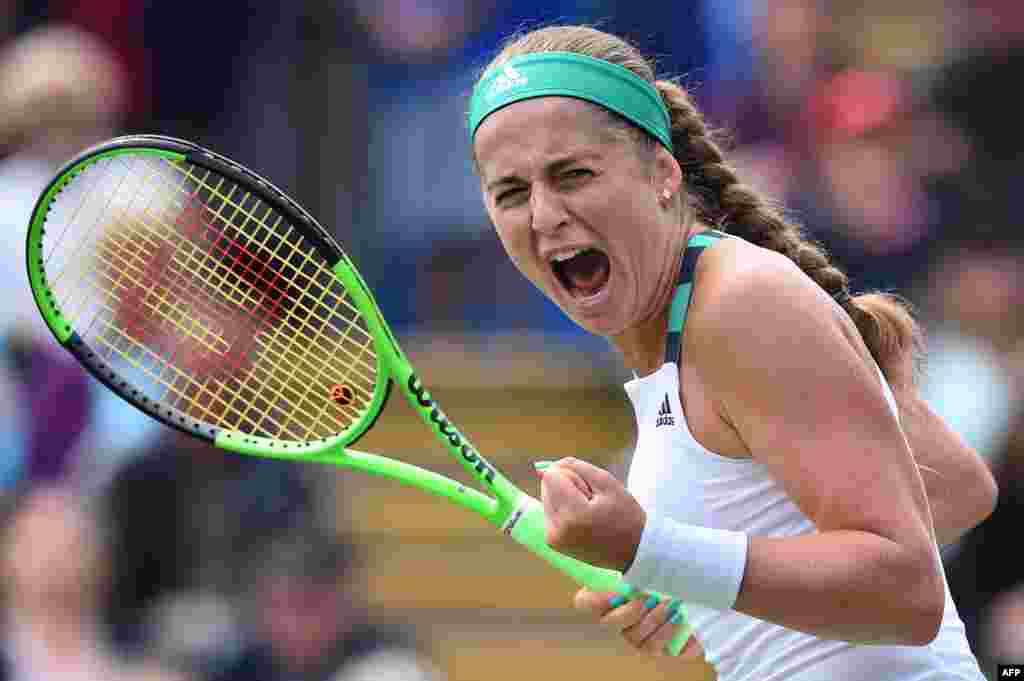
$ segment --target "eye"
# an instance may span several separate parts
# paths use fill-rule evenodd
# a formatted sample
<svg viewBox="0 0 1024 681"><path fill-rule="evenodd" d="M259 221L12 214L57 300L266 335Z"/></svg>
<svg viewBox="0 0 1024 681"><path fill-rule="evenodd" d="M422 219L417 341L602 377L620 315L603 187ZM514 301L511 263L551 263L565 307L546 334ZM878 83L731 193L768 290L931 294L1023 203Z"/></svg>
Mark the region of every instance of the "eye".
<svg viewBox="0 0 1024 681"><path fill-rule="evenodd" d="M513 187L500 191L496 196L495 201L497 204L501 204L525 194L525 187Z"/></svg>
<svg viewBox="0 0 1024 681"><path fill-rule="evenodd" d="M592 171L586 168L573 168L562 174L562 179L565 181L574 182L586 179L594 175Z"/></svg>

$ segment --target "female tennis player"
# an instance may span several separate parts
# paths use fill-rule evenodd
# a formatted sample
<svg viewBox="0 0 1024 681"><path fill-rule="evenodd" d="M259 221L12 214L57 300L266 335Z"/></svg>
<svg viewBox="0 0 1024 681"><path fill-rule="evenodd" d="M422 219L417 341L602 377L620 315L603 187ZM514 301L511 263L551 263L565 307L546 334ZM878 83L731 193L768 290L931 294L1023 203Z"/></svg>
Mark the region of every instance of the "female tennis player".
<svg viewBox="0 0 1024 681"><path fill-rule="evenodd" d="M524 275L583 328L610 339L636 376L625 387L638 419L638 442L625 487L602 469L569 457L544 471L542 485L550 545L583 560L622 571L635 588L675 594L686 601L699 644L722 681L983 680L945 582L937 548L980 522L995 506L995 482L980 459L919 399L913 373L921 336L909 312L889 294L852 295L845 275L761 197L743 184L724 158L686 92L675 81L655 80L652 65L627 42L588 27L548 27L512 39L484 72L474 90L468 115L485 206L511 259ZM583 591L575 603L621 631L629 644L657 655L680 622L671 605Z"/></svg>

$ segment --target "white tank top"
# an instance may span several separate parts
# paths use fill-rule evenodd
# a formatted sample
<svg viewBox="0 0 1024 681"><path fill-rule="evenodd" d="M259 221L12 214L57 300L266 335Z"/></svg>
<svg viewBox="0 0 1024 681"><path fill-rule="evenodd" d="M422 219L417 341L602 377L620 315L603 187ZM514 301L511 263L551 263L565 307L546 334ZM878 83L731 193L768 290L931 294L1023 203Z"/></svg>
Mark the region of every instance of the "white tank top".
<svg viewBox="0 0 1024 681"><path fill-rule="evenodd" d="M814 532L815 528L761 463L724 457L705 449L691 434L681 406L678 363L668 360L657 372L624 384L638 422L638 439L628 476L628 488L643 507L685 523L778 538ZM687 604L690 621L710 663L716 670L720 681L878 681L985 680L967 644L965 632L947 586L944 617L937 638L926 646L864 646L814 637L732 611L719 611L693 604ZM693 239L688 246L677 298L686 298L672 309L667 357L677 357L691 288L693 269L700 251L711 243L706 232L696 249ZM896 403L883 376L882 381L890 407L896 412Z"/></svg>

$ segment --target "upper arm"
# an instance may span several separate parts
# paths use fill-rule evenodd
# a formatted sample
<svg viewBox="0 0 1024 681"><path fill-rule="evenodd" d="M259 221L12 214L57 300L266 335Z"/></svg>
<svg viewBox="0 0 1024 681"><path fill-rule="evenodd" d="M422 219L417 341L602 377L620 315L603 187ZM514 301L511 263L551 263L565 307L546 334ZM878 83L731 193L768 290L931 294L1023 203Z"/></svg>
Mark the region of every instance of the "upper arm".
<svg viewBox="0 0 1024 681"><path fill-rule="evenodd" d="M934 541L924 488L901 427L886 402L875 371L845 332L826 294L780 255L757 251L752 257L754 262L728 268L728 276L710 277L712 284L703 290L705 315L697 339L702 377L727 418L755 459L765 465L819 530L858 530L877 534L915 551L930 551Z"/></svg>

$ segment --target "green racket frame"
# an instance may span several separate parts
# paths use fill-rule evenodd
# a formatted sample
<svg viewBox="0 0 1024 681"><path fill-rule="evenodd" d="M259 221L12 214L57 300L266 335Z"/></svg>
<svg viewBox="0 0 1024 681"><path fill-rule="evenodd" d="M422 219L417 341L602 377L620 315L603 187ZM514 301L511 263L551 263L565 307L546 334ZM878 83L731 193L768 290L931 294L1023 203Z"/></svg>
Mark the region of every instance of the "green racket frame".
<svg viewBox="0 0 1024 681"><path fill-rule="evenodd" d="M208 441L221 449L249 456L331 464L393 479L440 497L477 514L536 555L591 590L618 593L628 598L641 595L626 584L618 571L596 567L556 551L547 545L544 511L541 502L517 487L488 462L451 422L425 388L389 329L366 283L341 248L310 214L268 181L231 160L188 142L158 135L136 135L114 139L87 150L67 163L43 192L33 212L28 232L26 253L29 281L42 317L58 341L98 379L131 404L168 425ZM47 280L42 240L49 206L57 194L83 170L100 159L123 154L152 154L177 162L185 161L220 173L252 191L291 221L327 260L360 311L374 340L378 376L388 376L388 380L378 380L368 408L362 417L337 436L305 442L280 441L221 428L193 419L173 407L140 399L139 393L82 340L62 313ZM478 491L445 476L408 463L348 448L372 426L387 400L394 382L437 439L488 494ZM691 634L683 603L673 603L684 617L667 651L678 656Z"/></svg>

